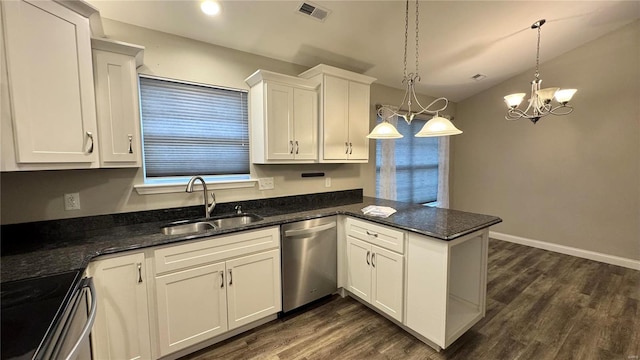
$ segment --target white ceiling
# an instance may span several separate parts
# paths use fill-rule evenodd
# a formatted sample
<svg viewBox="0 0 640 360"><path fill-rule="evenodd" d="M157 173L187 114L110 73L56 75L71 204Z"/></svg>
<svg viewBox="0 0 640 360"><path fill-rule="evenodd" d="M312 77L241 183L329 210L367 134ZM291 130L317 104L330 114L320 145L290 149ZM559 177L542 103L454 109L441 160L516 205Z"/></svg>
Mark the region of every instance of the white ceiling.
<svg viewBox="0 0 640 360"><path fill-rule="evenodd" d="M216 17L207 17L199 10L199 1L185 0L88 0L99 9L103 17L310 67L323 63L363 73L378 79L378 83L400 88L402 78L405 2L401 0L381 1L352 0L348 1L317 0L312 2L331 11L324 23L296 12L302 1L237 0L221 2L222 12ZM529 27L540 18L548 21L542 28L541 47L541 63L640 18L640 1L420 1L420 74L422 79L417 92L433 96L445 96L454 101L459 101L534 67L537 32ZM415 6L412 0L410 9L408 64L411 72L415 61L413 10ZM486 75L486 80L475 81L470 78L479 73ZM540 72L544 80L544 66Z"/></svg>

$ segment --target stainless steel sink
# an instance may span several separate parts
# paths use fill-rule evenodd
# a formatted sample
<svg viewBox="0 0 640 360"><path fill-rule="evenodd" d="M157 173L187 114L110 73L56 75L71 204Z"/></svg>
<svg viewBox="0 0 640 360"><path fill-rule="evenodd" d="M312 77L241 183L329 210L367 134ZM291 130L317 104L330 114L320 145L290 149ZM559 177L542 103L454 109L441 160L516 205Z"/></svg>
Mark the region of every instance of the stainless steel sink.
<svg viewBox="0 0 640 360"><path fill-rule="evenodd" d="M174 235L194 233L202 232L219 228L227 228L246 225L263 219L260 215L244 213L242 214L235 214L221 217L213 218L206 220L202 220L195 222L185 222L183 221L166 225L165 227L161 228L161 232L166 235Z"/></svg>
<svg viewBox="0 0 640 360"><path fill-rule="evenodd" d="M204 222L199 222L179 224L171 224L162 228L162 233L166 235L173 235L193 233L201 232L209 230L215 229L215 225L209 222Z"/></svg>
<svg viewBox="0 0 640 360"><path fill-rule="evenodd" d="M225 217L217 218L209 221L218 228L225 228L245 225L264 219L260 216L255 214L233 214L235 215Z"/></svg>

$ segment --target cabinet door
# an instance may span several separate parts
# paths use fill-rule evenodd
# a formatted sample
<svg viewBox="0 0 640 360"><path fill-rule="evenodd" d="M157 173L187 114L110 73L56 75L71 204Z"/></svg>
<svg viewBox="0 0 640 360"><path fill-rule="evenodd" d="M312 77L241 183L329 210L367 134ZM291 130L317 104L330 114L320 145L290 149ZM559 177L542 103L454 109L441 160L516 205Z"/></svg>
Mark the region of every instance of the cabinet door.
<svg viewBox="0 0 640 360"><path fill-rule="evenodd" d="M403 285L404 281L403 274L403 256L399 254L372 245L371 265L372 273L371 303L377 308L398 321L402 321L403 309Z"/></svg>
<svg viewBox="0 0 640 360"><path fill-rule="evenodd" d="M102 167L141 167L140 122L139 118L138 91L137 75L135 65L135 58L131 56L99 50L93 50L97 115L100 140L100 162Z"/></svg>
<svg viewBox="0 0 640 360"><path fill-rule="evenodd" d="M3 1L5 39L15 145L17 163L77 163L77 168L98 167L98 160L95 106L90 40L89 20L53 1L21 1Z"/></svg>
<svg viewBox="0 0 640 360"><path fill-rule="evenodd" d="M227 273L228 321L230 330L281 311L281 287L280 264L280 251L278 249L226 261Z"/></svg>
<svg viewBox="0 0 640 360"><path fill-rule="evenodd" d="M290 159L294 159L293 126L293 107L294 99L292 87L271 83L266 83L266 104L267 122L266 131L267 157L269 160Z"/></svg>
<svg viewBox="0 0 640 360"><path fill-rule="evenodd" d="M347 239L347 289L353 294L370 303L371 295L371 245L365 242L361 241L349 236Z"/></svg>
<svg viewBox="0 0 640 360"><path fill-rule="evenodd" d="M349 84L348 132L349 150L348 160L368 160L369 154L369 139L366 137L369 132L370 114L369 106L370 102L369 85L350 81Z"/></svg>
<svg viewBox="0 0 640 360"><path fill-rule="evenodd" d="M295 149L294 154L296 159L305 160L317 160L317 143L318 139L317 134L317 130L318 122L317 118L318 114L317 101L317 93L314 91L294 88L294 109L293 113L294 115L293 123L294 129L294 141Z"/></svg>
<svg viewBox="0 0 640 360"><path fill-rule="evenodd" d="M323 85L324 106L323 121L323 148L325 160L343 160L347 159L348 153L348 127L349 105L349 81L344 79L325 75Z"/></svg>
<svg viewBox="0 0 640 360"><path fill-rule="evenodd" d="M97 314L91 336L94 358L119 360L128 359L149 359L151 355L151 350L149 334L148 301L144 270L144 254L140 253L109 259L99 260L90 264L89 271L94 280L97 300Z"/></svg>
<svg viewBox="0 0 640 360"><path fill-rule="evenodd" d="M156 277L157 312L160 352L161 357L208 339L227 331L226 294L224 277L225 269L224 263L217 263L177 272L162 276Z"/></svg>

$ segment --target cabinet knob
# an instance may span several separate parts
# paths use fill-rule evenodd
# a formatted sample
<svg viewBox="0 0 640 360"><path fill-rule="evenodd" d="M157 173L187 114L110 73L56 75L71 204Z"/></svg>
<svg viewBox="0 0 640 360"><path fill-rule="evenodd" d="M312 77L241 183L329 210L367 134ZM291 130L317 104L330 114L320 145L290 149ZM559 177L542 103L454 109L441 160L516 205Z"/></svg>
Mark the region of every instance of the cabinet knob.
<svg viewBox="0 0 640 360"><path fill-rule="evenodd" d="M296 154L300 153L299 152L299 145L298 141L295 141L296 148L295 153Z"/></svg>
<svg viewBox="0 0 640 360"><path fill-rule="evenodd" d="M353 143L349 142L349 155L353 154L352 153L352 144Z"/></svg>
<svg viewBox="0 0 640 360"><path fill-rule="evenodd" d="M87 130L86 134L88 138L89 141L90 139L90 143L89 148L87 152L88 153L90 154L93 153L94 145L94 141L92 132L88 131Z"/></svg>
<svg viewBox="0 0 640 360"><path fill-rule="evenodd" d="M374 232L369 232L371 231L366 230L366 234L370 236L376 237L377 239L378 235L378 234Z"/></svg>
<svg viewBox="0 0 640 360"><path fill-rule="evenodd" d="M366 258L367 265L370 265L370 251L367 251Z"/></svg>
<svg viewBox="0 0 640 360"><path fill-rule="evenodd" d="M130 134L128 134L129 147L128 152L129 154L133 154L132 144L132 140L133 136Z"/></svg>
<svg viewBox="0 0 640 360"><path fill-rule="evenodd" d="M290 150L290 154L293 154L294 150L294 144L292 140L290 142L290 148L291 146Z"/></svg>
<svg viewBox="0 0 640 360"><path fill-rule="evenodd" d="M229 269L229 285L232 285L233 284L232 277L232 269Z"/></svg>
<svg viewBox="0 0 640 360"><path fill-rule="evenodd" d="M345 154L348 154L349 152L349 143L347 142L345 142Z"/></svg>
<svg viewBox="0 0 640 360"><path fill-rule="evenodd" d="M220 273L221 277L220 288L223 288L224 286L224 271L221 271Z"/></svg>
<svg viewBox="0 0 640 360"><path fill-rule="evenodd" d="M376 267L375 263L374 259L375 261L375 253L372 253L371 258L371 264L374 268Z"/></svg>

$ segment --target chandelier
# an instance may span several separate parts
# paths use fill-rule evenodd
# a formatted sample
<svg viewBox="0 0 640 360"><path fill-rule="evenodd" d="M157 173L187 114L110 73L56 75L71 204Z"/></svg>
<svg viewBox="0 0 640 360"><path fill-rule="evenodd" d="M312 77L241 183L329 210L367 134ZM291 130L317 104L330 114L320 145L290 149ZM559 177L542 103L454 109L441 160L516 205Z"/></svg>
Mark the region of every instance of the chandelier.
<svg viewBox="0 0 640 360"><path fill-rule="evenodd" d="M574 109L568 104L577 89L561 89L556 87L541 89L541 82L539 70L540 36L540 30L542 26L546 21L544 18L531 25L531 29L537 29L537 47L535 77L531 84L531 93L528 107L523 111L518 108L526 93L519 93L511 94L504 97L505 102L509 108L505 117L506 120L517 120L523 118L529 119L535 124L540 118L550 114L558 116L570 114ZM554 97L558 105L554 106L551 102Z"/></svg>
<svg viewBox="0 0 640 360"><path fill-rule="evenodd" d="M419 1L416 0L415 19L415 72L407 73L407 58L409 15L409 0L407 0L405 10L404 64L403 77L402 83L405 85L405 94L399 107L395 108L384 105L378 108L378 116L384 120L375 127L367 137L371 139L395 139L403 137L392 124L388 122L389 118L395 116L402 117L409 125L416 116L425 113L434 115L415 136L418 137L428 137L454 135L463 133L445 118L438 115L448 107L448 100L443 97L438 98L425 107L421 105L416 95L415 88L416 83L421 80L419 73ZM431 108L439 103L441 107L433 109Z"/></svg>

